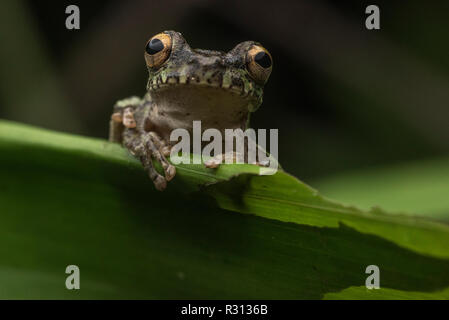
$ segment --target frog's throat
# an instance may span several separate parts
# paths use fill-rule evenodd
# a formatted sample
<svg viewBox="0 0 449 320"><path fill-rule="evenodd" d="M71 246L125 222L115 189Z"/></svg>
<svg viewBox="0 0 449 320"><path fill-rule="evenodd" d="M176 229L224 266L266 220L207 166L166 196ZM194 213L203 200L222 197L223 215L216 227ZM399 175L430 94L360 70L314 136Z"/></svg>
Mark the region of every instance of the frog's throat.
<svg viewBox="0 0 449 320"><path fill-rule="evenodd" d="M156 123L163 135L174 129L183 128L189 130L191 129L193 121L201 121L203 129L213 128L220 130L241 128L246 130L250 111L255 108L253 99L245 98L238 94L232 91L228 91L218 88L199 86L168 86L163 87L156 91L148 93L151 98L151 105L150 118Z"/></svg>

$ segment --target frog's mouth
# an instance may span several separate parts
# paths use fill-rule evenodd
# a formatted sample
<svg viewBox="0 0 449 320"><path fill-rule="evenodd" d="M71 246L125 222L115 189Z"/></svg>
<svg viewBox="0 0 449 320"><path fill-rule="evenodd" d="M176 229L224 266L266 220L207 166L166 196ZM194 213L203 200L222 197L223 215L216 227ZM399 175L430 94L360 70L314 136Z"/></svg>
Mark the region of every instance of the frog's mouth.
<svg viewBox="0 0 449 320"><path fill-rule="evenodd" d="M252 96L254 92L252 90L246 89L242 82L237 82L232 84L221 81L214 81L203 79L196 77L183 78L179 77L169 77L164 83L163 80L158 78L149 85L149 91L155 91L169 87L175 86L177 87L184 86L201 87L205 87L216 88L228 91L231 93L243 96Z"/></svg>
<svg viewBox="0 0 449 320"><path fill-rule="evenodd" d="M252 81L245 81L240 77L235 75L231 77L225 77L221 72L217 72L207 77L203 77L195 75L188 76L160 75L148 82L147 87L148 91L156 95L163 94L176 94L176 91L181 91L185 94L190 95L192 94L203 95L207 101L212 101L216 104L220 104L218 100L222 98L226 100L238 100L240 104L244 104L251 108L247 111L253 112L260 105L262 96L262 90L254 85Z"/></svg>

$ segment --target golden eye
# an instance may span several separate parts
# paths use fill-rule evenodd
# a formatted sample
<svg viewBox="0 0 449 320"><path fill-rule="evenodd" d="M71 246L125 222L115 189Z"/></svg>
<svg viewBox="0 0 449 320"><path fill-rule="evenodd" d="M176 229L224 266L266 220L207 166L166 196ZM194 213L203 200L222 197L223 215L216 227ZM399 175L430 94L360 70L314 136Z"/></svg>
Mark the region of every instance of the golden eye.
<svg viewBox="0 0 449 320"><path fill-rule="evenodd" d="M251 77L256 81L263 84L267 81L272 69L272 58L270 54L264 47L257 45L253 45L250 49L247 54L247 69Z"/></svg>
<svg viewBox="0 0 449 320"><path fill-rule="evenodd" d="M145 59L148 67L152 68L156 68L163 64L167 60L170 55L171 50L172 46L172 41L170 35L163 33L159 33L151 38L147 43L145 49Z"/></svg>

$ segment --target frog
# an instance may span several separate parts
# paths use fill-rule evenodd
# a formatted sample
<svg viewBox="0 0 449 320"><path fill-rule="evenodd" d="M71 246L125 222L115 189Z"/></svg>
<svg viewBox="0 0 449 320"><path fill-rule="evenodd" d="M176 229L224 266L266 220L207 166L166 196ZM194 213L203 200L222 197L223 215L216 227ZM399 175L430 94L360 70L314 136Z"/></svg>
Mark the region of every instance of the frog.
<svg viewBox="0 0 449 320"><path fill-rule="evenodd" d="M192 49L180 32L171 30L161 32L149 38L145 45L144 58L149 73L145 95L141 98L134 96L115 102L110 120L109 141L121 144L134 156L138 158L157 190L163 191L167 186L167 182L176 176L176 168L167 159L175 142L170 140L170 133L175 129L182 128L192 133L193 121L201 120L202 130L214 128L222 132L226 129L239 129L246 130L249 126L250 115L258 109L262 102L264 86L272 72L272 55L257 41L245 41L238 44L228 52L202 49ZM235 154L223 153L203 163L207 168L215 168L231 156L235 158ZM161 164L163 172L159 173L154 166L153 158Z"/></svg>

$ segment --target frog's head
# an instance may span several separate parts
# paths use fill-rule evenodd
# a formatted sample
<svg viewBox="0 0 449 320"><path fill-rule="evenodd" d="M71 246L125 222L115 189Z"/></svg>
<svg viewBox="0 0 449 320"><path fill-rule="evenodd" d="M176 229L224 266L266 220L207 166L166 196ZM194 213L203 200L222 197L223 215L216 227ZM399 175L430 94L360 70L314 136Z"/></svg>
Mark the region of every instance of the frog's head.
<svg viewBox="0 0 449 320"><path fill-rule="evenodd" d="M272 66L272 58L268 51L259 43L252 41L242 42L228 52L213 51L198 49L192 49L180 33L173 31L165 31L154 36L148 41L145 50L145 58L149 73L147 89L152 95L164 99L169 99L174 96L181 99L184 104L201 104L210 110L210 104L215 105L214 109L224 108L228 111L239 113L246 113L255 111L262 102L263 87L271 72Z"/></svg>

